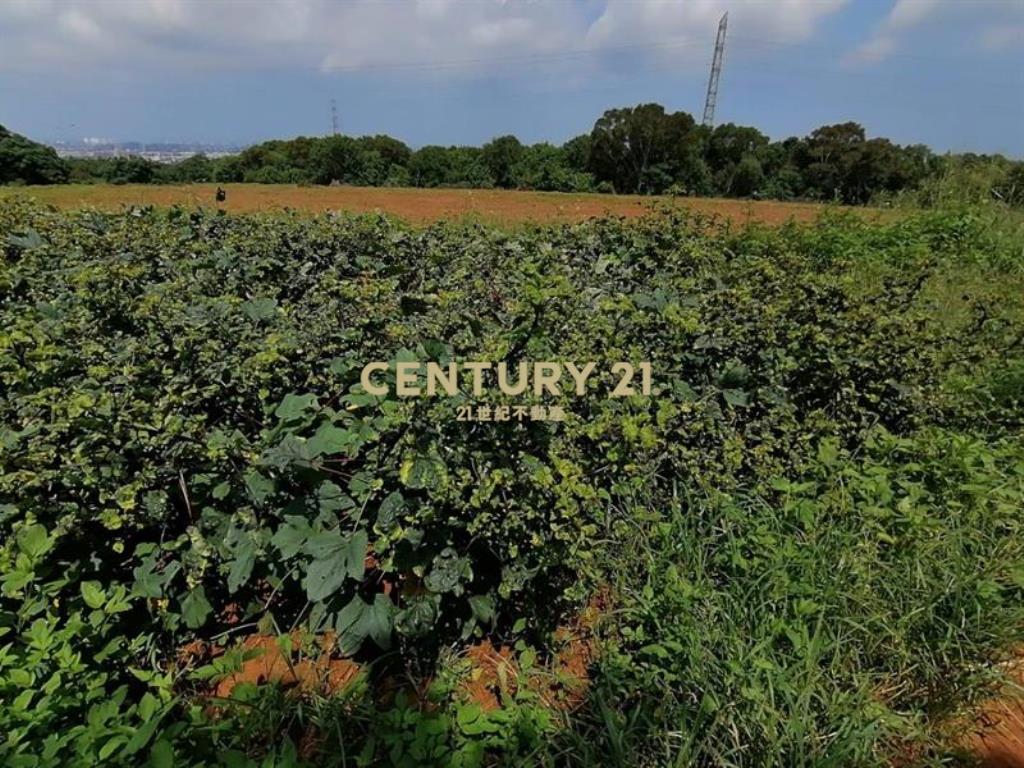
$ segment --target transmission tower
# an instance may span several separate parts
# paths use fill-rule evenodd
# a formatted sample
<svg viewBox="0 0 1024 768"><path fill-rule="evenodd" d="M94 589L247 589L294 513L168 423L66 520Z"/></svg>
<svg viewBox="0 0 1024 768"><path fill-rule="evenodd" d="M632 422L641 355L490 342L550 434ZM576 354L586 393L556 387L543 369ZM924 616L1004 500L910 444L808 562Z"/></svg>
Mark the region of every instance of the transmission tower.
<svg viewBox="0 0 1024 768"><path fill-rule="evenodd" d="M338 135L339 132L338 127L338 118L337 113L336 100L332 98L331 101L331 119L332 135Z"/></svg>
<svg viewBox="0 0 1024 768"><path fill-rule="evenodd" d="M703 125L709 128L713 127L716 102L725 44L728 13L724 13L720 21L717 33L713 58L709 80L703 118Z"/></svg>

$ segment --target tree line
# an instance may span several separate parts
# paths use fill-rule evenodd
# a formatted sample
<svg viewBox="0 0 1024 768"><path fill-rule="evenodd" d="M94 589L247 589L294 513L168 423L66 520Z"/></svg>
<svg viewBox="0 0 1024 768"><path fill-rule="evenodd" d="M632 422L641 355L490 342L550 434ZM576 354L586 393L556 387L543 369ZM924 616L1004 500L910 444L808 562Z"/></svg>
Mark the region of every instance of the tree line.
<svg viewBox="0 0 1024 768"><path fill-rule="evenodd" d="M53 150L0 128L0 182L38 184L75 182L142 183L262 183L341 184L365 186L495 188L549 191L695 195L788 200L805 199L861 204L911 193L926 198L937 183L953 173L974 179L981 193L1024 206L1024 163L997 155L937 154L924 145L899 145L885 138L868 138L863 127L854 121L823 126L804 136L772 141L756 128L726 123L711 129L700 125L686 112L668 112L658 103L606 110L590 131L559 146L548 143L524 144L512 135L497 137L480 147L431 145L415 149L387 135L353 137L341 135L268 141L245 149L240 154L214 159L200 154L174 164L161 164L138 157L61 159Z"/></svg>

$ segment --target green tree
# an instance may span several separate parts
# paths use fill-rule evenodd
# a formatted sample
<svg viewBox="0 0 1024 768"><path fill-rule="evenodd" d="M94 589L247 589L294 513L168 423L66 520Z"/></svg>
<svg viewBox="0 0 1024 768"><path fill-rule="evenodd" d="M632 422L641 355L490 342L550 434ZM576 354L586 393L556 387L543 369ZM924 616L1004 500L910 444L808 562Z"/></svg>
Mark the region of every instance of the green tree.
<svg viewBox="0 0 1024 768"><path fill-rule="evenodd" d="M847 195L847 176L855 154L865 140L865 129L855 121L819 127L799 146L799 158L805 182L805 190L813 197L829 200L843 200Z"/></svg>
<svg viewBox="0 0 1024 768"><path fill-rule="evenodd" d="M683 112L669 113L659 104L643 104L635 107L609 110L597 121L591 134L590 163L597 179L611 181L618 192L658 193L667 188L680 177L695 144L700 139L692 116Z"/></svg>
<svg viewBox="0 0 1024 768"><path fill-rule="evenodd" d="M356 140L361 149L368 152L376 152L388 167L393 166L407 166L412 155L412 150L402 141L386 135L362 136Z"/></svg>
<svg viewBox="0 0 1024 768"><path fill-rule="evenodd" d="M562 146L563 154L566 163L568 167L575 171L582 172L588 172L590 169L590 162L592 141L590 134L582 134L571 139Z"/></svg>
<svg viewBox="0 0 1024 768"><path fill-rule="evenodd" d="M326 184L337 182L354 184L360 182L366 169L366 154L355 139L340 134L322 139L314 147L310 160L312 168L312 180L317 183Z"/></svg>
<svg viewBox="0 0 1024 768"><path fill-rule="evenodd" d="M392 167L396 167L395 164L391 164L376 150L363 151L361 160L362 168L358 183L369 186L384 186Z"/></svg>
<svg viewBox="0 0 1024 768"><path fill-rule="evenodd" d="M712 172L736 166L747 156L759 161L762 154L769 145L769 138L755 128L726 123L715 127L708 137L705 152L705 159Z"/></svg>
<svg viewBox="0 0 1024 768"><path fill-rule="evenodd" d="M0 183L49 184L62 183L68 181L69 171L68 164L51 148L28 139L22 135L13 133L0 125Z"/></svg>
<svg viewBox="0 0 1024 768"><path fill-rule="evenodd" d="M413 185L421 187L462 187L485 188L494 186L494 180L483 159L481 149L472 147L454 147L426 146L414 153L409 163L409 172Z"/></svg>
<svg viewBox="0 0 1024 768"><path fill-rule="evenodd" d="M214 160L213 181L221 183L232 183L241 182L244 177L244 169L238 156L233 155Z"/></svg>
<svg viewBox="0 0 1024 768"><path fill-rule="evenodd" d="M173 171L174 180L188 183L207 182L212 181L214 176L214 166L210 159L204 154L197 154L167 167Z"/></svg>
<svg viewBox="0 0 1024 768"><path fill-rule="evenodd" d="M448 175L449 160L446 148L440 146L428 145L414 152L409 162L409 171L411 179L413 185L419 187L435 187L444 185Z"/></svg>
<svg viewBox="0 0 1024 768"><path fill-rule="evenodd" d="M506 135L492 140L482 147L482 159L497 187L509 188L515 185L513 178L513 168L522 158L524 154L524 147L516 137L511 135Z"/></svg>
<svg viewBox="0 0 1024 768"><path fill-rule="evenodd" d="M484 161L481 149L474 147L451 147L447 150L448 156L448 172L444 186L476 188L489 188L494 186L494 179Z"/></svg>
<svg viewBox="0 0 1024 768"><path fill-rule="evenodd" d="M764 175L759 161L752 155L748 154L742 157L736 165L731 177L729 189L731 195L738 197L749 197L759 192L764 183Z"/></svg>
<svg viewBox="0 0 1024 768"><path fill-rule="evenodd" d="M161 167L156 163L139 156L115 157L104 167L105 181L114 184L143 184L150 183L156 180L158 171Z"/></svg>
<svg viewBox="0 0 1024 768"><path fill-rule="evenodd" d="M513 185L518 188L546 191L580 192L593 189L593 175L576 170L569 166L563 149L547 143L540 143L524 148L519 160L511 170Z"/></svg>

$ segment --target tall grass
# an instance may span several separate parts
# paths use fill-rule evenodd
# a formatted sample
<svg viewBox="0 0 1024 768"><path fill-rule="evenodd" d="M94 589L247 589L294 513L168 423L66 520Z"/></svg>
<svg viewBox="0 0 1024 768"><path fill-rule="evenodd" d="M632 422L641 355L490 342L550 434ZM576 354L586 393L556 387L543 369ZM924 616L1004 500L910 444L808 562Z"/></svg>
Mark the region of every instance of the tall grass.
<svg viewBox="0 0 1024 768"><path fill-rule="evenodd" d="M814 466L793 482L779 480L777 497L692 495L681 478L677 497L642 510L624 508L614 525L619 546L608 554L608 572L622 601L611 621L593 700L570 734L572 763L582 765L681 765L749 766L872 765L903 759L915 764L938 764L958 751L945 726L993 688L1000 675L995 661L1024 639L1024 540L1019 510L1024 496L1024 447L1016 440L996 445L932 430L909 440L876 433L863 456L850 455L822 443Z"/></svg>

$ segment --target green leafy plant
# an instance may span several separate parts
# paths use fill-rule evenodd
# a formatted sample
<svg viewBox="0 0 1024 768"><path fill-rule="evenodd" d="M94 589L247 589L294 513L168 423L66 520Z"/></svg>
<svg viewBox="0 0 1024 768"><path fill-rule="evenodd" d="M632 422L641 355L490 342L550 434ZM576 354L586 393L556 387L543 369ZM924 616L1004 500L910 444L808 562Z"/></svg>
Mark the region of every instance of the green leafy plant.
<svg viewBox="0 0 1024 768"><path fill-rule="evenodd" d="M178 209L59 213L26 202L4 201L0 207L0 707L4 760L13 765L127 763L323 764L324 755L395 764L600 761L606 752L622 764L882 762L904 741L944 755L927 721L971 703L994 679L992 660L1020 640L1021 507L1019 366L1024 320L1019 246L993 236L973 212L922 215L883 225L832 215L812 226L737 230L668 210L631 223L608 219L510 233L468 224L413 229L381 217L226 216ZM451 650L487 640L527 648L545 664L564 651L555 640L602 590L614 595L602 651L580 661L586 694L573 718L523 694L478 713L452 683L427 702L409 694L407 682L446 678ZM653 393L610 398L614 377L594 377L585 395L507 397L495 388L443 398L406 398L368 394L359 383L363 364L373 361L595 361L600 371L621 360L652 363ZM319 637L325 659L348 657L366 667L366 689L344 698L248 681L214 704L210 691L247 661L236 639ZM466 405L561 405L566 421L459 422L458 407ZM211 654L198 678L179 655L197 644Z"/></svg>

